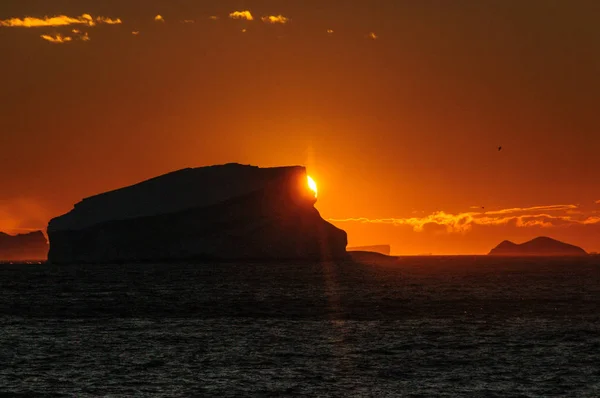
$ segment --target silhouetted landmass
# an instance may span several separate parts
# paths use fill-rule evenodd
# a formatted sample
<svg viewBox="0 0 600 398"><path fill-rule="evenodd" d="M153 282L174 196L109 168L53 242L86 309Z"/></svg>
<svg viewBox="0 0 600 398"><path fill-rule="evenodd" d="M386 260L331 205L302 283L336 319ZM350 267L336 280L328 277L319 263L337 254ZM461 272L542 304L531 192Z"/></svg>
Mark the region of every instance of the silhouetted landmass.
<svg viewBox="0 0 600 398"><path fill-rule="evenodd" d="M323 220L314 206L316 200L313 192L308 189L305 167L261 168L236 164L223 165L180 170L127 187L88 198L77 204L71 212L50 221L48 228L50 244L49 261L53 263L168 262L173 261L306 260L346 258L347 235L344 231Z"/></svg>
<svg viewBox="0 0 600 398"><path fill-rule="evenodd" d="M391 248L390 245L374 245L370 246L360 246L347 248L347 251L350 252L360 251L367 252L373 252L382 254L387 255L389 256L391 252Z"/></svg>
<svg viewBox="0 0 600 398"><path fill-rule="evenodd" d="M517 244L509 241L504 241L490 251L489 255L504 256L586 256L587 254L582 248L572 245L547 237L538 237L534 239L521 244Z"/></svg>
<svg viewBox="0 0 600 398"><path fill-rule="evenodd" d="M47 258L48 250L48 244L46 238L40 230L25 234L9 235L0 231L0 260L5 261L34 260L44 260Z"/></svg>

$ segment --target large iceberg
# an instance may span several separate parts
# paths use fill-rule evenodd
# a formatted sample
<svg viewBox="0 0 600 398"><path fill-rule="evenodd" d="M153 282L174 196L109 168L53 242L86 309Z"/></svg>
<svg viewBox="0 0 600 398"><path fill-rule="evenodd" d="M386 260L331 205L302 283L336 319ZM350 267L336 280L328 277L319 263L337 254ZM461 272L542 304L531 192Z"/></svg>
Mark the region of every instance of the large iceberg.
<svg viewBox="0 0 600 398"><path fill-rule="evenodd" d="M347 233L322 219L314 205L316 201L315 193L308 188L306 169L300 166L265 168L236 164L222 165L179 170L130 186L91 197L77 203L71 211L50 221L48 228L50 247L48 258L51 263L96 263L119 262L277 260L314 260L346 258Z"/></svg>

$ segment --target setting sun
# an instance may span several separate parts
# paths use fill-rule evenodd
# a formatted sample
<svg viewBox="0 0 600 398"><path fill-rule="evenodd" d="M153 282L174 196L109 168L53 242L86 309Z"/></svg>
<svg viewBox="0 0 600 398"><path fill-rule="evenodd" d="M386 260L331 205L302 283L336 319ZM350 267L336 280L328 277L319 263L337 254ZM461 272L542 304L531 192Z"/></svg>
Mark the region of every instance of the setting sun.
<svg viewBox="0 0 600 398"><path fill-rule="evenodd" d="M309 176L307 176L307 180L308 186L314 193L314 196L317 197L317 195L318 191L316 182Z"/></svg>

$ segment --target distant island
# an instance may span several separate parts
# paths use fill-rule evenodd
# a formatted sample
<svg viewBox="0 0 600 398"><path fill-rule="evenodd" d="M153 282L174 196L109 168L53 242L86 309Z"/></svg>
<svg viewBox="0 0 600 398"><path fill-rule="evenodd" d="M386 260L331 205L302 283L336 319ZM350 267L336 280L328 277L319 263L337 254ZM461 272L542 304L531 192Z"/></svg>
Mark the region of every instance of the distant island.
<svg viewBox="0 0 600 398"><path fill-rule="evenodd" d="M11 235L1 232L0 233L0 261L40 260L44 260L47 258L48 248L47 240L42 231L37 231L29 233L15 235Z"/></svg>
<svg viewBox="0 0 600 398"><path fill-rule="evenodd" d="M391 252L391 248L390 245L374 245L370 246L358 246L346 248L348 252L373 252L383 254L389 256Z"/></svg>
<svg viewBox="0 0 600 398"><path fill-rule="evenodd" d="M547 237L539 237L520 244L516 244L510 241L506 240L500 243L499 245L492 249L488 255L493 256L586 256L587 254L582 248L569 244Z"/></svg>
<svg viewBox="0 0 600 398"><path fill-rule="evenodd" d="M313 260L346 258L347 233L325 221L314 206L316 199L316 187L309 186L306 168L299 166L267 168L237 164L220 165L179 170L137 184L94 196L77 203L71 211L50 221L48 228L50 247L48 259L52 263L115 263L205 261Z"/></svg>

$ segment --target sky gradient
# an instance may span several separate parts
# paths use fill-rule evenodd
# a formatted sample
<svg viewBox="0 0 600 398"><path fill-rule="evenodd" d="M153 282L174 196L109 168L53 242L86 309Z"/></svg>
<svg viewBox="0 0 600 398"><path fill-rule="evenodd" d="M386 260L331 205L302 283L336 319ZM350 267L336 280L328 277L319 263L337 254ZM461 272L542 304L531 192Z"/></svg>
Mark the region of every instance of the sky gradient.
<svg viewBox="0 0 600 398"><path fill-rule="evenodd" d="M7 0L0 3L1 94L0 112L0 230L12 233L45 228L49 219L67 211L82 198L185 167L234 162L264 166L304 164L320 186L317 207L323 216L348 232L350 245L391 244L393 254L484 254L505 238L520 242L543 234L600 252L600 117L600 1L426 1L389 1L258 0L254 1L136 0L77 1Z"/></svg>

